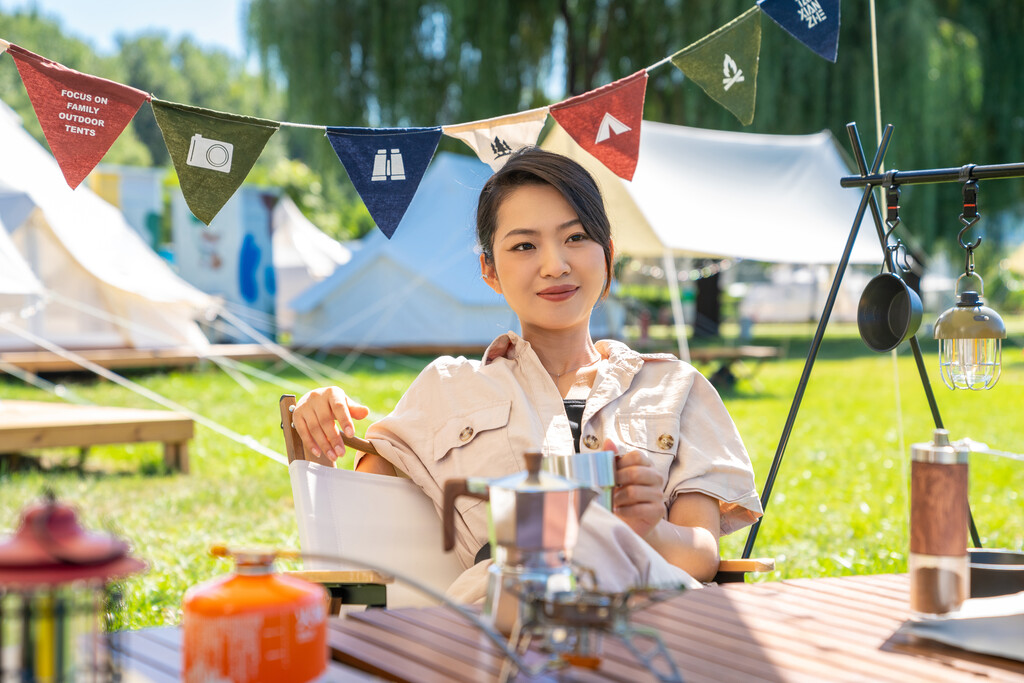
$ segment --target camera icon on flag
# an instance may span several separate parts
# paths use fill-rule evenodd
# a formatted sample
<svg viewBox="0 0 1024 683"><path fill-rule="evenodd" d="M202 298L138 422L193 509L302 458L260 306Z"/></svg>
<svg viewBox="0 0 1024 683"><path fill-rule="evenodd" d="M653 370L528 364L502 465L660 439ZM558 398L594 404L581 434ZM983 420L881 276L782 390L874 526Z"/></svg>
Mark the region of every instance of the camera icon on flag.
<svg viewBox="0 0 1024 683"><path fill-rule="evenodd" d="M233 144L204 137L200 134L194 134L191 139L188 155L186 161L187 165L226 173L230 173L231 169L233 152Z"/></svg>

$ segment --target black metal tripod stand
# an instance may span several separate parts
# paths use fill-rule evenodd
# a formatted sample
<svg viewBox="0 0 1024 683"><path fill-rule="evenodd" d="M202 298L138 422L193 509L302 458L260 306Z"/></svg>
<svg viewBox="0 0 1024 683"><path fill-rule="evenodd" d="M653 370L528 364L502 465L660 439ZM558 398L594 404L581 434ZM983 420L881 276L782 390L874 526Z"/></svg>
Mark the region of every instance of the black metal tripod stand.
<svg viewBox="0 0 1024 683"><path fill-rule="evenodd" d="M846 127L860 175L843 177L840 185L844 187L863 187L864 191L821 315L761 497L762 508L766 510L775 480L798 413L807 384L841 285L864 214L870 208L883 253L887 253L888 246L881 213L872 189L885 183L897 185L950 182L963 182L971 180L1024 177L1024 163L981 166L969 165L961 167L879 173L893 129L891 124L886 126L870 168L868 168L856 124L851 122ZM918 339L915 334L909 341L936 428L943 428L943 423L927 373ZM752 526L742 553L743 558L750 557L763 518ZM981 541L969 509L968 514L970 534L975 547L981 547ZM885 257L886 268L891 271L893 264Z"/></svg>

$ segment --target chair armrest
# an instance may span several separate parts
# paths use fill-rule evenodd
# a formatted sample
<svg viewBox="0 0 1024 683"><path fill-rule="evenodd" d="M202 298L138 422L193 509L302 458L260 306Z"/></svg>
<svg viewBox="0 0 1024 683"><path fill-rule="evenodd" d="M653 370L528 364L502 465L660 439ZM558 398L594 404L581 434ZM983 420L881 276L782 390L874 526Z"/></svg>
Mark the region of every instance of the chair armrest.
<svg viewBox="0 0 1024 683"><path fill-rule="evenodd" d="M282 572L283 574L308 581L313 583L329 585L334 584L392 584L395 578L367 570L291 570Z"/></svg>
<svg viewBox="0 0 1024 683"><path fill-rule="evenodd" d="M767 572L775 570L775 558L754 558L742 559L737 558L733 559L720 559L719 572Z"/></svg>

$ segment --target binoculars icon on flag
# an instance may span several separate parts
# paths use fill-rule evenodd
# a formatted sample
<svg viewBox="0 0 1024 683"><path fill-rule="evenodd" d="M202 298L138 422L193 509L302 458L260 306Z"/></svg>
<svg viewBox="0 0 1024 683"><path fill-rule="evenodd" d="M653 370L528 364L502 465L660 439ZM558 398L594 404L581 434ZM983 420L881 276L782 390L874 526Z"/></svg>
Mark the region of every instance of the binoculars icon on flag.
<svg viewBox="0 0 1024 683"><path fill-rule="evenodd" d="M375 155L374 160L371 181L398 180L405 180L404 163L400 149L394 148L389 150L385 149L378 149Z"/></svg>

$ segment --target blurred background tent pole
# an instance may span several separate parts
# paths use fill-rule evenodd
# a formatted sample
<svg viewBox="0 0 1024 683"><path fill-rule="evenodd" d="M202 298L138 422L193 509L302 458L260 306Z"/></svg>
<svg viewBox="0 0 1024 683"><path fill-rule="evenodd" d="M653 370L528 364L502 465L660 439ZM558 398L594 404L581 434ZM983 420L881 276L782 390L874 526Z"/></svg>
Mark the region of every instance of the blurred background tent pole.
<svg viewBox="0 0 1024 683"><path fill-rule="evenodd" d="M871 33L872 71L874 98L874 107L876 131L876 140L880 140L882 136L882 118L881 113L877 26L875 0L869 0L870 23ZM898 348L893 348L890 352L893 371L894 402L895 406L894 413L896 417L898 444L899 453L905 452L905 447L904 427L898 368ZM905 478L905 483L909 482L907 466L902 470ZM885 173L885 167L884 162L879 169L879 173ZM882 242L883 252L887 246L883 235ZM872 201L872 207L876 204Z"/></svg>
<svg viewBox="0 0 1024 683"><path fill-rule="evenodd" d="M663 264L666 276L669 292L679 359L688 362L690 361L687 338L677 271L675 265L674 254L670 248L666 248L663 253Z"/></svg>

